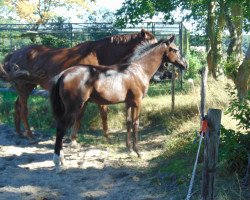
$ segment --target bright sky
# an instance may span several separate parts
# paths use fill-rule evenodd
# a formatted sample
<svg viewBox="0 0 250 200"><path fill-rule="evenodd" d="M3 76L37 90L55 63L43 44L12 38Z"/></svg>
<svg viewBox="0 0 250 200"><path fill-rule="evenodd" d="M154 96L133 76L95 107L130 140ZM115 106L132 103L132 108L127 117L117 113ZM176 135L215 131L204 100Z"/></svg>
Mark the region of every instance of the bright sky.
<svg viewBox="0 0 250 200"><path fill-rule="evenodd" d="M123 0L96 0L96 3L92 3L92 5L90 5L91 10L94 11L102 10L106 9L111 11L113 12L120 8L121 8L122 4L125 1ZM86 19L81 19L75 14L70 14L70 22L74 23L78 23L85 22ZM181 18L183 13L179 10L177 10L174 15L177 17L176 21L180 21ZM184 23L185 27L190 30L192 30L193 26L191 23ZM157 17L153 18L153 21L161 21L163 17L160 17L160 15ZM84 16L83 12L81 11L77 13L81 14L80 15L80 16ZM66 12L64 11L67 16L67 10Z"/></svg>
<svg viewBox="0 0 250 200"><path fill-rule="evenodd" d="M113 11L114 11L120 8L121 7L124 0L96 0L96 3L97 7L101 8L105 8L110 10Z"/></svg>
<svg viewBox="0 0 250 200"><path fill-rule="evenodd" d="M97 10L101 8L104 8L114 12L115 11L121 7L123 2L125 1L123 0L96 0L96 8ZM180 18L179 20L177 18L177 21L181 21L180 20L181 18L182 16L180 15L182 15L180 10L177 10L175 14L176 17L179 18ZM190 23L185 23L184 21L184 25L185 25L187 29L191 30L193 25ZM158 19L154 20L157 21L157 20Z"/></svg>

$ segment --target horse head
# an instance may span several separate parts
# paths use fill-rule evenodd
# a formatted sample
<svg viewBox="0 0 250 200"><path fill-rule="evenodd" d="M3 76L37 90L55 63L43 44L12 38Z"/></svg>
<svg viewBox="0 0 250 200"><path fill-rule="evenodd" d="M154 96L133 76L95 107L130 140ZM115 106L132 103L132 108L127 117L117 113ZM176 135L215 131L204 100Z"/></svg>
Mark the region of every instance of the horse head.
<svg viewBox="0 0 250 200"><path fill-rule="evenodd" d="M176 66L182 70L186 70L188 66L186 61L184 57L181 56L177 47L174 42L175 36L173 35L165 41L163 42L167 45L166 50L164 57L165 55L164 60L165 58L166 62L169 62Z"/></svg>
<svg viewBox="0 0 250 200"><path fill-rule="evenodd" d="M157 43L157 39L155 37L151 32L147 31L146 30L142 28L140 34L143 40L143 41L147 41L152 44Z"/></svg>

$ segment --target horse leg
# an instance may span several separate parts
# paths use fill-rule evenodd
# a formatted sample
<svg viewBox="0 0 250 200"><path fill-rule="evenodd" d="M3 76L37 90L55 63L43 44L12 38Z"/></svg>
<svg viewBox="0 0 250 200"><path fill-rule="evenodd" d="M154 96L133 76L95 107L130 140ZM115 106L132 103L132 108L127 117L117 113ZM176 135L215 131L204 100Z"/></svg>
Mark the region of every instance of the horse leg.
<svg viewBox="0 0 250 200"><path fill-rule="evenodd" d="M138 137L139 121L139 116L141 107L141 103L139 102L137 102L136 107L132 107L132 112L131 110L132 115L133 131L133 149L137 154L139 158L141 157L139 153L138 146Z"/></svg>
<svg viewBox="0 0 250 200"><path fill-rule="evenodd" d="M20 122L20 117L23 122L25 130L24 135L31 139L35 136L33 135L28 122L28 109L27 104L28 98L33 89L34 89L35 85L30 85L25 84L27 85L16 87L19 94L19 96L16 101L15 106L15 124L17 133L21 133Z"/></svg>
<svg viewBox="0 0 250 200"><path fill-rule="evenodd" d="M60 165L63 165L64 163L64 155L62 151L62 141L67 129L71 126L73 122L77 122L76 121L81 119L87 104L86 100L85 102L84 100L83 103L81 103L80 107L76 107L77 103L75 105L71 105L65 106L65 111L63 116L59 121L58 119L57 126L56 139L54 151L53 161L55 165L56 171L58 173L60 173L62 170Z"/></svg>
<svg viewBox="0 0 250 200"><path fill-rule="evenodd" d="M132 123L131 112L131 106L127 104L126 107L126 121L127 131L126 142L126 146L129 152L131 152L131 127Z"/></svg>
<svg viewBox="0 0 250 200"><path fill-rule="evenodd" d="M82 118L87 104L85 103L81 106L79 114L77 116L72 129L70 136L72 143L72 144L76 144L77 143L76 141L76 137L77 133L80 128L81 124L81 120Z"/></svg>
<svg viewBox="0 0 250 200"><path fill-rule="evenodd" d="M99 105L100 113L102 121L104 135L107 139L108 137L108 131L107 116L108 109L107 105Z"/></svg>
<svg viewBox="0 0 250 200"><path fill-rule="evenodd" d="M57 127L56 139L54 151L53 161L55 165L56 171L56 173L60 173L62 170L61 166L59 166L64 164L64 157L63 152L59 152L62 150L62 141L63 137L65 134L67 126L66 125L63 119L62 121L58 122Z"/></svg>
<svg viewBox="0 0 250 200"><path fill-rule="evenodd" d="M16 132L19 136L23 135L21 133L21 117L20 119L21 113L21 107L19 97L18 97L15 102L15 109L14 120L16 131Z"/></svg>
<svg viewBox="0 0 250 200"><path fill-rule="evenodd" d="M53 161L55 165L56 171L56 173L60 173L62 170L61 165L64 165L65 160L64 159L64 155L62 149L62 141L67 129L70 125L73 120L73 114L67 115L69 114L67 114L63 116L62 119L57 122L57 128L56 137L55 146L54 150Z"/></svg>
<svg viewBox="0 0 250 200"><path fill-rule="evenodd" d="M23 134L23 135L28 137L29 138L33 138L33 135L28 122L28 109L27 104L28 96L24 95L23 94L20 98L21 111L20 115L21 113L21 118L23 122L24 126L25 130L26 129L24 133Z"/></svg>

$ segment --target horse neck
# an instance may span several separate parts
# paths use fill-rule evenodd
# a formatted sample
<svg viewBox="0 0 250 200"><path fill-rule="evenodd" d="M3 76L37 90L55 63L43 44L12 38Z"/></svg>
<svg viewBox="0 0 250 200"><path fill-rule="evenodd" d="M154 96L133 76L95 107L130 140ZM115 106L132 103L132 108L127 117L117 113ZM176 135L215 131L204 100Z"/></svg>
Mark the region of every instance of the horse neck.
<svg viewBox="0 0 250 200"><path fill-rule="evenodd" d="M160 46L154 48L156 49L152 50L148 50L151 52L145 54L142 58L137 61L132 62L134 65L139 66L142 70L142 71L148 78L149 81L155 73L157 71L161 64L163 59L163 55L165 51L165 49L162 45Z"/></svg>
<svg viewBox="0 0 250 200"><path fill-rule="evenodd" d="M122 59L125 56L129 55L134 52L136 47L142 43L142 39L138 37L132 38L134 37L126 39L119 41L112 41L112 39L107 42L107 43L102 46L105 47L109 42L109 51L114 52L114 53L118 51Z"/></svg>
<svg viewBox="0 0 250 200"><path fill-rule="evenodd" d="M105 48L105 50L108 46L108 51L112 53L112 52L116 53L116 54L114 55L119 56L122 58L127 55L128 55L134 51L137 46L141 44L142 40L143 39L138 36L136 34L136 36L128 38L118 39L110 37L111 38L105 38L100 40L94 41L88 41L81 44L72 48L71 49L82 54L87 53L89 53L89 51L96 51L101 50L99 51L103 52L103 48ZM118 52L120 53L117 54L117 52Z"/></svg>

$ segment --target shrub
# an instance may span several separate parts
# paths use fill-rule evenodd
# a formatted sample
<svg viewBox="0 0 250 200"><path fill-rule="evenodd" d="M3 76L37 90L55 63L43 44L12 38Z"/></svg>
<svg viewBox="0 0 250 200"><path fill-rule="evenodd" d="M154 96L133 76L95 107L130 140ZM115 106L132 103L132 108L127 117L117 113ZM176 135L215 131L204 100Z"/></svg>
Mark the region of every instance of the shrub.
<svg viewBox="0 0 250 200"><path fill-rule="evenodd" d="M232 55L232 56L228 58L228 59L223 62L224 67L224 71L225 75L232 79L233 80L235 80L237 76L237 66L239 66L239 64L235 59L234 57L236 57Z"/></svg>
<svg viewBox="0 0 250 200"><path fill-rule="evenodd" d="M66 39L68 38L62 37L51 35L42 35L41 38L41 43L44 45L53 47L58 48L65 47L69 47L70 45L70 40Z"/></svg>
<svg viewBox="0 0 250 200"><path fill-rule="evenodd" d="M244 101L240 101L237 97L235 90L227 88L228 92L232 99L226 112L226 114L229 114L230 116L238 121L238 129L243 131L236 131L222 127L221 132L221 157L222 161L224 161L229 172L233 172L244 173L245 167L247 163L247 155L249 151L250 132L249 127L250 129L250 92L247 97ZM242 132L245 130L247 132Z"/></svg>
<svg viewBox="0 0 250 200"><path fill-rule="evenodd" d="M201 52L194 51L190 51L190 54L188 56L188 61L189 63L188 70L186 71L184 76L186 79L191 78L193 79L198 77L198 70L202 67L203 67L206 62L206 57L205 53Z"/></svg>
<svg viewBox="0 0 250 200"><path fill-rule="evenodd" d="M248 91L248 94L245 100L240 101L237 96L236 90L230 90L228 86L227 90L232 99L229 104L226 114L229 114L230 116L238 121L238 127L242 129L244 129L249 132L250 126L250 91Z"/></svg>
<svg viewBox="0 0 250 200"><path fill-rule="evenodd" d="M220 158L225 164L227 170L231 173L236 172L242 174L244 173L246 168L245 167L247 164L248 159L247 156L248 151L247 146L248 141L250 141L250 135L248 134L242 134L241 132L230 129L225 129L227 128L223 127L221 129L221 139L220 144L221 142L220 153Z"/></svg>

